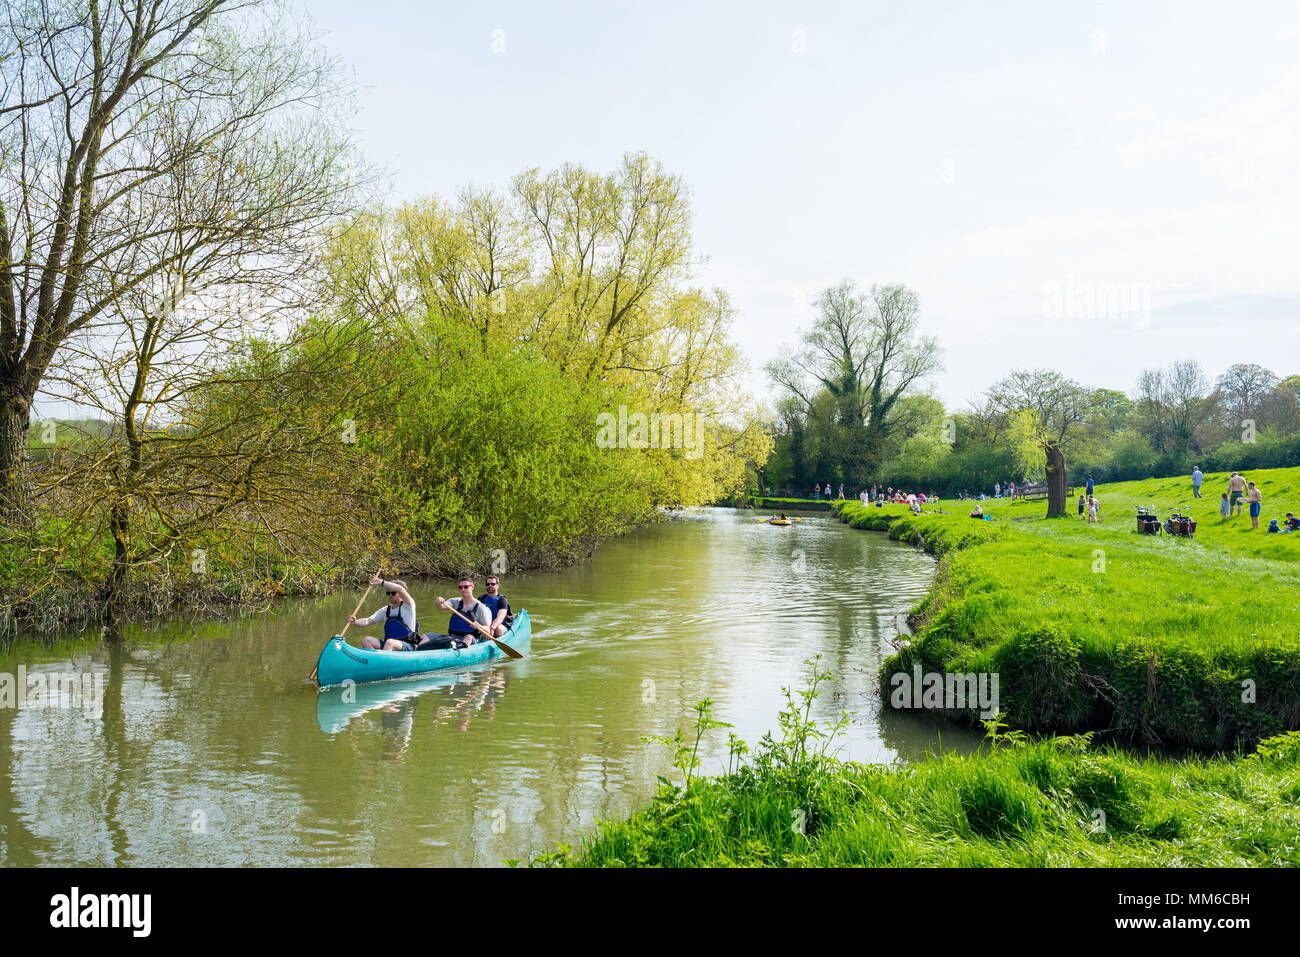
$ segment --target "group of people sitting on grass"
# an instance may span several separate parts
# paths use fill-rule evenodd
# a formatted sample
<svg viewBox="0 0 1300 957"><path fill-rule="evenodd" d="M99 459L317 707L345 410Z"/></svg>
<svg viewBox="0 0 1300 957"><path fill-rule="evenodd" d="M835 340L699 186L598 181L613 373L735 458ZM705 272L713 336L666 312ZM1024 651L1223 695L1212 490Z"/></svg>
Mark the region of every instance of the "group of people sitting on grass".
<svg viewBox="0 0 1300 957"><path fill-rule="evenodd" d="M909 493L889 487L882 487L874 485L869 491L864 489L858 496L863 505L875 505L882 508L884 504L905 504L915 513L920 514L922 505L938 503L939 497L933 493Z"/></svg>
<svg viewBox="0 0 1300 957"><path fill-rule="evenodd" d="M397 651L422 651L465 648L479 641L504 636L514 622L509 602L500 592L500 577L494 574L486 579L486 593L475 599L473 577L463 575L458 582L459 597L448 601L439 596L434 600L438 608L452 611L445 634L419 634L415 602L402 581L373 578L370 584L382 586L387 592L388 604L367 618L348 617L348 622L364 627L382 624L384 628L384 639L368 636L363 637L363 647L374 650Z"/></svg>

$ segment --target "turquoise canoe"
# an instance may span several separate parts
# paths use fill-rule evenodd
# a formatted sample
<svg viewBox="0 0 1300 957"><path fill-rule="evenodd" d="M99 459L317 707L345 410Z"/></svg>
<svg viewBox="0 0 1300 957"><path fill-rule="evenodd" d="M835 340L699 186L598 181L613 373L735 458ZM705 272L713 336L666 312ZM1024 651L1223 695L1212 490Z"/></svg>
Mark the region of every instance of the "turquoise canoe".
<svg viewBox="0 0 1300 957"><path fill-rule="evenodd" d="M478 664L506 656L494 641L480 641L467 648L417 652L388 652L358 648L348 644L341 636L333 636L321 651L317 665L317 684L322 688L339 685L349 680L356 683L391 680ZM524 653L531 640L531 625L527 611L520 609L511 628L501 640L519 652Z"/></svg>

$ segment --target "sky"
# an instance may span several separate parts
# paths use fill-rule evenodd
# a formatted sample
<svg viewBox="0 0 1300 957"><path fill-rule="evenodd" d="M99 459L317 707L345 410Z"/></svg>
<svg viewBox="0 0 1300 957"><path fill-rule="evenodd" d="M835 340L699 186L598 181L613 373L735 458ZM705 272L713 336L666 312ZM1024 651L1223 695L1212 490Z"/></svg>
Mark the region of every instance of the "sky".
<svg viewBox="0 0 1300 957"><path fill-rule="evenodd" d="M365 156L386 170L387 200L452 194L468 183L506 188L516 172L572 162L611 172L626 151L647 150L691 190L698 285L724 287L741 313L733 332L750 362L747 386L770 403L775 396L761 367L795 341L818 291L841 280L906 284L920 295L922 331L940 341L945 369L929 385L950 410L960 409L1013 368L1052 367L1088 385L1131 391L1141 369L1194 358L1214 377L1235 362L1259 362L1282 376L1299 372L1300 241L1300 7L1293 3L809 3L412 3L399 0L304 0L327 48L347 64L363 89L352 125Z"/></svg>

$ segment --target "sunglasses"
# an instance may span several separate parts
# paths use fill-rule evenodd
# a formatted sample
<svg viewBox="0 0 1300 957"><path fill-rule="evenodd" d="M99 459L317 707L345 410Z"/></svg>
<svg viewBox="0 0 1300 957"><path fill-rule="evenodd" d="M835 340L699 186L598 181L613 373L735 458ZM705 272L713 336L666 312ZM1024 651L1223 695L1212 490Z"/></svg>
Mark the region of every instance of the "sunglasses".
<svg viewBox="0 0 1300 957"><path fill-rule="evenodd" d="M468 584L463 584L458 586L461 589L472 589L473 586Z"/></svg>
<svg viewBox="0 0 1300 957"><path fill-rule="evenodd" d="M498 586L499 584L498 582L494 581L489 581L485 583L489 587Z"/></svg>
<svg viewBox="0 0 1300 957"><path fill-rule="evenodd" d="M388 591L387 594L389 596L394 596L398 595L398 592L394 591Z"/></svg>

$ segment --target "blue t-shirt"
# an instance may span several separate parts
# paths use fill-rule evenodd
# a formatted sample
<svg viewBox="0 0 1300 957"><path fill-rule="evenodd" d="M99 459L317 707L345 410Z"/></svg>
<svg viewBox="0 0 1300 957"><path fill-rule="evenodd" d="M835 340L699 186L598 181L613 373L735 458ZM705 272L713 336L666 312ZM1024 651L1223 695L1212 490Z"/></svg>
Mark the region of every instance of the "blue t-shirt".
<svg viewBox="0 0 1300 957"><path fill-rule="evenodd" d="M497 614L501 608L505 609L506 615L502 622L505 627L509 628L513 620L509 601L504 596L499 594L495 597L486 594L479 596L478 601L487 606L490 612L492 620L495 620Z"/></svg>

